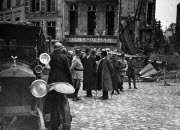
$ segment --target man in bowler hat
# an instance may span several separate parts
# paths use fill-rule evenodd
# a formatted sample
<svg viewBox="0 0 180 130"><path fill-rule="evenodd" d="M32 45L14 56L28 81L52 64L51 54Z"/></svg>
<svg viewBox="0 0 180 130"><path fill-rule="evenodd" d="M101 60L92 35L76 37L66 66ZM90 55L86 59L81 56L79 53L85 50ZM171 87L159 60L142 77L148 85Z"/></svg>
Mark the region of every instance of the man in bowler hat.
<svg viewBox="0 0 180 130"><path fill-rule="evenodd" d="M96 75L96 62L94 57L90 54L91 52L89 48L86 48L85 51L86 55L82 60L83 65L84 69L83 74L84 78L83 76L83 90L87 91L86 96L87 97L92 97L92 90L95 90L96 86L95 87Z"/></svg>
<svg viewBox="0 0 180 130"><path fill-rule="evenodd" d="M108 95L108 91L112 91L113 89L112 79L113 73L113 68L110 61L107 57L107 53L106 51L102 51L101 54L101 59L100 63L98 67L97 74L97 79L96 84L97 82L96 86L97 90L102 90L103 92L103 94L101 98L103 100L107 100L109 98Z"/></svg>

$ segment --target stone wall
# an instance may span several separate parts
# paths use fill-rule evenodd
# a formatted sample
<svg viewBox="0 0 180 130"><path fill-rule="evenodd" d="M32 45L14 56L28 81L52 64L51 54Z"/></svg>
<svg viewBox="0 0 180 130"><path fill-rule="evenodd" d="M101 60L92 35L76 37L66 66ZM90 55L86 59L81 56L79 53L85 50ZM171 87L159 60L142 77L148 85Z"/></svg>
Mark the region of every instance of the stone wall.
<svg viewBox="0 0 180 130"><path fill-rule="evenodd" d="M78 30L78 35L87 35L87 5L89 4L83 3L79 3L78 6L78 25L77 32ZM103 35L103 31L104 32L106 28L105 22L106 14L105 16L106 12L106 9L105 11L106 4L102 3L97 3L97 4L95 3L97 8L96 15L96 23L97 31L98 35ZM64 22L64 27L65 35L69 35L69 13L68 4L65 4L65 8L63 9L65 9ZM113 4L115 5L115 13L114 26L115 24L114 31L117 32L118 30L118 5Z"/></svg>

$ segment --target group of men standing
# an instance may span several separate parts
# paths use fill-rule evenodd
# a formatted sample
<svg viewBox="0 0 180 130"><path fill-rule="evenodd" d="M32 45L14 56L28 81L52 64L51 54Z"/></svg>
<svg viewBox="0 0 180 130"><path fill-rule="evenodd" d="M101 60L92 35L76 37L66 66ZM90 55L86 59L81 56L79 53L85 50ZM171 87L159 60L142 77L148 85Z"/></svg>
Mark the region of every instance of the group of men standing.
<svg viewBox="0 0 180 130"><path fill-rule="evenodd" d="M87 47L84 52L85 54L86 55L82 55L82 53L80 49L76 49L75 52L76 55L73 57L72 62L70 69L72 74L75 73L78 75L83 75L79 78L78 87L74 81L74 86L76 90L74 96L73 100L76 101L81 99L77 97L80 86L80 81L83 80L83 90L86 91L86 97L92 97L92 91L95 90L102 90L102 97L99 97L103 100L105 100L109 99L108 95L108 91L112 91L111 95L112 94L114 94L114 89L119 95L119 90L123 92L123 83L125 75L128 74L129 82L129 89L131 89L131 77L133 80L135 90L136 89L134 69L133 64L131 59L129 59L128 63L125 59L125 55L123 54L119 56L115 54L111 54L110 58L107 51L102 51L98 56L95 51L91 50ZM77 58L79 63L76 62ZM73 81L75 77L73 75ZM77 67L80 65L82 67Z"/></svg>
<svg viewBox="0 0 180 130"><path fill-rule="evenodd" d="M65 68L60 65L59 66L61 71L65 72L66 70L66 74L61 75L61 77L67 77L68 81L60 81L59 79L59 82L68 82L73 85L75 89L75 93L73 95L73 101L77 101L81 99L78 97L78 93L81 85L81 81L83 81L83 90L86 91L86 97L92 97L92 91L95 90L102 90L102 95L101 99L106 101L109 97L108 96L108 91L109 91L113 92L110 94L114 94L114 89L119 95L119 90L123 92L123 83L125 75L127 74L129 81L129 87L131 90L131 78L133 79L134 87L135 88L136 88L135 79L134 68L130 58L128 62L125 59L125 55L123 54L119 55L115 54L109 55L107 51L103 50L98 54L93 50L87 48L83 51L79 49L75 49L74 53L70 51L69 50L66 54L65 52L64 55L67 59L66 63L59 63L66 66L66 67L69 66L69 69L65 70ZM60 71L56 71L53 73L61 73ZM52 75L48 78L51 79L50 77L54 77ZM60 76L55 76L57 78ZM55 82L57 82L56 79Z"/></svg>
<svg viewBox="0 0 180 130"><path fill-rule="evenodd" d="M124 77L127 73L129 80L129 87L131 90L131 77L134 82L134 88L136 88L134 71L133 62L130 63L131 59L127 62L123 54L119 56L115 54L109 57L108 52L103 50L97 55L95 51L88 48L85 49L84 53L79 49L75 49L75 56L72 51L68 51L64 50L65 47L61 43L57 42L54 47L54 51L50 54L51 60L49 64L51 68L49 73L48 84L56 82L65 82L71 84L75 89L73 96L73 101L77 101L81 99L77 96L81 85L81 81L83 81L83 90L86 91L86 97L92 97L92 90L102 90L102 97L99 97L103 100L108 100L108 91L112 91L112 95L115 89L117 93L123 90L123 83ZM64 99L64 96L60 94L53 90L48 94L47 99L52 96L51 101L54 108L51 112L51 128L54 130L58 129L59 125L59 119L58 108L58 103L62 99Z"/></svg>

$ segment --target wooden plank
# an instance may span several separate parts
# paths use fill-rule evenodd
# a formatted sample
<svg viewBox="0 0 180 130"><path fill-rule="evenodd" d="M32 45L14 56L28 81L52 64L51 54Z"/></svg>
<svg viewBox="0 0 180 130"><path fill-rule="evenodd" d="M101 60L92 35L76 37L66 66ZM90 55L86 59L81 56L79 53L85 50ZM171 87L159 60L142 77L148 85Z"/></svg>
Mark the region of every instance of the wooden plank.
<svg viewBox="0 0 180 130"><path fill-rule="evenodd" d="M180 64L180 57L178 57L170 55L154 54L151 54L149 60L153 61L157 60L156 61L166 62L169 63L173 63Z"/></svg>

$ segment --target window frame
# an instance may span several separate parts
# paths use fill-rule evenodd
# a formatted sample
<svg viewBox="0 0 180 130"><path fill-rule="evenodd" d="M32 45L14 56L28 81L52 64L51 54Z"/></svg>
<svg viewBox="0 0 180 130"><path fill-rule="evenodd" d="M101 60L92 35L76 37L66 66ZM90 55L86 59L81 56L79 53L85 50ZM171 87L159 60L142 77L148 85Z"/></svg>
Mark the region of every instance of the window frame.
<svg viewBox="0 0 180 130"><path fill-rule="evenodd" d="M72 12L76 12L75 21L75 32L71 32L71 26L70 22L69 23L69 34L71 35L75 35L76 33L76 28L78 28L78 5L71 5L73 4L69 5L69 21L70 21L70 13Z"/></svg>
<svg viewBox="0 0 180 130"><path fill-rule="evenodd" d="M56 21L47 21L46 23L47 27L46 25L47 31L47 35L48 35L51 36L52 39L56 39ZM54 28L55 33L54 31L54 38L53 36L49 35L48 30L49 32L48 28ZM51 25L48 25L49 24ZM54 25L53 26L53 24L54 24Z"/></svg>
<svg viewBox="0 0 180 130"><path fill-rule="evenodd" d="M105 17L105 21L106 31L106 35L114 35L115 28L114 30L115 27L115 6L113 5L106 5L106 10L105 15L106 13ZM109 30L108 23L108 18L107 13L111 13L110 12L114 13L113 24L113 26L112 30L113 30L112 32L114 33L110 34L109 33L108 28Z"/></svg>
<svg viewBox="0 0 180 130"><path fill-rule="evenodd" d="M96 35L95 32L97 24L97 20L96 22L97 18L97 15L96 17L97 13L97 5L91 4L89 5L87 5L87 35ZM96 13L94 14L95 18L94 20L95 20L93 24L91 26L95 26L93 27L94 31L93 31L90 29L90 24L88 23L92 20L89 20L89 15L91 15L91 13Z"/></svg>

